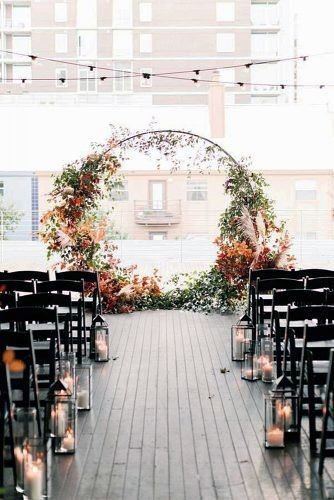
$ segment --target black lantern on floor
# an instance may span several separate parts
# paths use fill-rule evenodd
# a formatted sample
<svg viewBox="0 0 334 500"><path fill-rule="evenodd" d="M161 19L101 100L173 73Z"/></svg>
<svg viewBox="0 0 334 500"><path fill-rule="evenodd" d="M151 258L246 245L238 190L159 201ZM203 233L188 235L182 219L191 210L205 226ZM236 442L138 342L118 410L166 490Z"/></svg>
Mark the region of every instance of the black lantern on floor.
<svg viewBox="0 0 334 500"><path fill-rule="evenodd" d="M244 314L235 325L232 325L231 330L231 355L232 361L243 361L246 348L247 341L253 340L254 334L254 327L250 317L246 314Z"/></svg>
<svg viewBox="0 0 334 500"><path fill-rule="evenodd" d="M265 412L264 420L265 442L265 448L283 448L285 445L284 434L284 415L282 415L280 409L283 403L283 398L279 395L275 395L271 392L264 396Z"/></svg>
<svg viewBox="0 0 334 500"><path fill-rule="evenodd" d="M52 437L53 443L53 449L56 454L74 454L76 447L76 434L77 414L76 401L72 396L71 391L63 384L61 380L57 380L50 388L48 393L48 397L46 401L45 418L45 435Z"/></svg>
<svg viewBox="0 0 334 500"><path fill-rule="evenodd" d="M23 497L29 500L39 500L43 498L51 498L51 493L50 489L51 465L52 456L50 439L45 440L44 438L34 438L26 441L23 448Z"/></svg>
<svg viewBox="0 0 334 500"><path fill-rule="evenodd" d="M109 361L109 328L107 323L101 315L97 315L93 320L91 325L90 346L90 357L98 362L105 362Z"/></svg>
<svg viewBox="0 0 334 500"><path fill-rule="evenodd" d="M248 381L255 381L259 379L258 370L258 364L256 350L256 341L250 341L244 355L244 359L242 363L241 370L241 378Z"/></svg>
<svg viewBox="0 0 334 500"><path fill-rule="evenodd" d="M90 410L92 406L92 365L89 361L81 364L77 365L76 372L76 383L77 393L76 391L77 409L80 410Z"/></svg>

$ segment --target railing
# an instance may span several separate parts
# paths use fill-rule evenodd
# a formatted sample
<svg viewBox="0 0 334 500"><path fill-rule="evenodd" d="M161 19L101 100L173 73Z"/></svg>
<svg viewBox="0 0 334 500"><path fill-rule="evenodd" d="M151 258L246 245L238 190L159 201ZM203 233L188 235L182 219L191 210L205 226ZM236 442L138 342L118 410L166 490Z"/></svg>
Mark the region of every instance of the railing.
<svg viewBox="0 0 334 500"><path fill-rule="evenodd" d="M17 30L29 30L31 27L31 22L29 21L16 21L13 19L9 19L11 18L4 20L4 27L7 28Z"/></svg>
<svg viewBox="0 0 334 500"><path fill-rule="evenodd" d="M141 225L166 226L180 223L181 218L181 200L173 201L158 200L154 201L139 201L137 199L134 203L134 215L136 223Z"/></svg>
<svg viewBox="0 0 334 500"><path fill-rule="evenodd" d="M137 264L140 272L151 272L153 268L158 268L164 276L177 271L185 271L204 268L214 262L217 250L214 240L218 234L218 223L221 211L200 208L201 202L198 209L187 208L185 203L181 209L176 202L174 208L167 206L153 212L160 212L160 216L165 217L164 212L171 209L174 218L178 223L166 223L159 225L146 223L137 223L136 217L145 207L140 202L136 202L136 210L115 210L109 219L107 236L118 246L117 254L123 265ZM298 267L319 267L334 268L334 218L331 210L277 210L278 218L286 220L288 229L293 239L291 251L296 257ZM38 212L26 211L14 231L9 231L5 216L0 212L0 268L19 269L30 267L43 269L51 264L47 263L45 246L39 239L39 222L41 214ZM157 241L149 240L156 234L163 240ZM152 216L146 215L148 221L152 220ZM148 209L153 208L146 205Z"/></svg>

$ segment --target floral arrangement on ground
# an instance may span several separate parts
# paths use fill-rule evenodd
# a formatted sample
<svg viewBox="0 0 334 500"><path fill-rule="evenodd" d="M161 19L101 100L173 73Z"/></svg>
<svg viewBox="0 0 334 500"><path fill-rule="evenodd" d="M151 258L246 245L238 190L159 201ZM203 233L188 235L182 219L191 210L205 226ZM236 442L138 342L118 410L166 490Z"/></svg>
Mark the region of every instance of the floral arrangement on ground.
<svg viewBox="0 0 334 500"><path fill-rule="evenodd" d="M273 203L266 195L265 190L267 186L262 175L251 171L247 159L236 163L218 144L214 148L213 143L190 133L167 131L132 135L127 130L114 128L113 137L104 145L96 145L90 155L66 166L54 180L54 187L50 195L50 209L42 218L41 238L46 243L49 257L58 257L57 267L64 269L90 269L99 271L101 291L105 312L118 313L147 309L185 309L204 312L236 310L244 301L249 268L291 267L295 261L289 253L291 243L284 224L276 222ZM136 266L123 267L115 255L115 247L108 235L108 212L103 211L103 201L122 184L120 169L121 163L130 147L146 155L153 147L177 169L180 165L176 150L186 148L195 150L195 157L188 157L189 165L197 170L203 169L204 159L209 162L214 160L218 169L224 167L227 179L223 190L230 198L229 206L222 215L219 223L220 235L216 240L217 248L216 262L207 270L193 273L175 275L164 286L157 270L150 276L140 276L136 271Z"/></svg>

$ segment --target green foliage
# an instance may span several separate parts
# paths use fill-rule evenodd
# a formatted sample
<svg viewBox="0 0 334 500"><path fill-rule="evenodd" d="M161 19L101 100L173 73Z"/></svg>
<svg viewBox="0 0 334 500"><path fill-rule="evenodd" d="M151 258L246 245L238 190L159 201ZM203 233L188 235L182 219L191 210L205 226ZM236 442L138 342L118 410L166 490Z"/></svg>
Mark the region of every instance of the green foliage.
<svg viewBox="0 0 334 500"><path fill-rule="evenodd" d="M136 302L135 307L137 310L158 309L181 309L202 312L207 314L211 312L224 312L233 310L237 308L243 298L238 291L233 285L229 284L220 271L214 265L211 268L205 271L178 274L173 276L167 285L167 290L163 292L160 296L154 296L142 297Z"/></svg>
<svg viewBox="0 0 334 500"><path fill-rule="evenodd" d="M0 229L0 238L6 239L7 233L15 231L23 216L23 213L15 209L13 205L4 205L2 201L0 201L0 214L1 212L3 217L2 222L3 226Z"/></svg>
<svg viewBox="0 0 334 500"><path fill-rule="evenodd" d="M251 215L255 217L260 210L268 223L274 224L275 215L273 202L266 193L266 189L268 185L261 173L251 171L249 167L249 162L243 160L238 164L230 164L227 169L227 178L225 184L225 191L230 197L230 202L228 207L220 217L219 226L221 238L241 241L244 239L241 231L236 222L242 213L242 208L246 207L249 211Z"/></svg>

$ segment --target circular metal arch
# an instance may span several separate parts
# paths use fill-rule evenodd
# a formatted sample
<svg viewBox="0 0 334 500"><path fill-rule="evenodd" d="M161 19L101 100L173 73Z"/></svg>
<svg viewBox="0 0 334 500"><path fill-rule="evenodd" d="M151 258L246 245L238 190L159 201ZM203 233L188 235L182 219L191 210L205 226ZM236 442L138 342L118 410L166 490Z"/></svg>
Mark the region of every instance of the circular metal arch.
<svg viewBox="0 0 334 500"><path fill-rule="evenodd" d="M211 144L216 147L226 155L234 164L238 165L237 160L220 145L217 143L203 136L190 132L180 130L168 129L163 129L161 130L152 130L138 133L121 140L113 147L118 147L124 143L136 138L151 134L164 133L174 133L186 135L195 137Z"/></svg>

